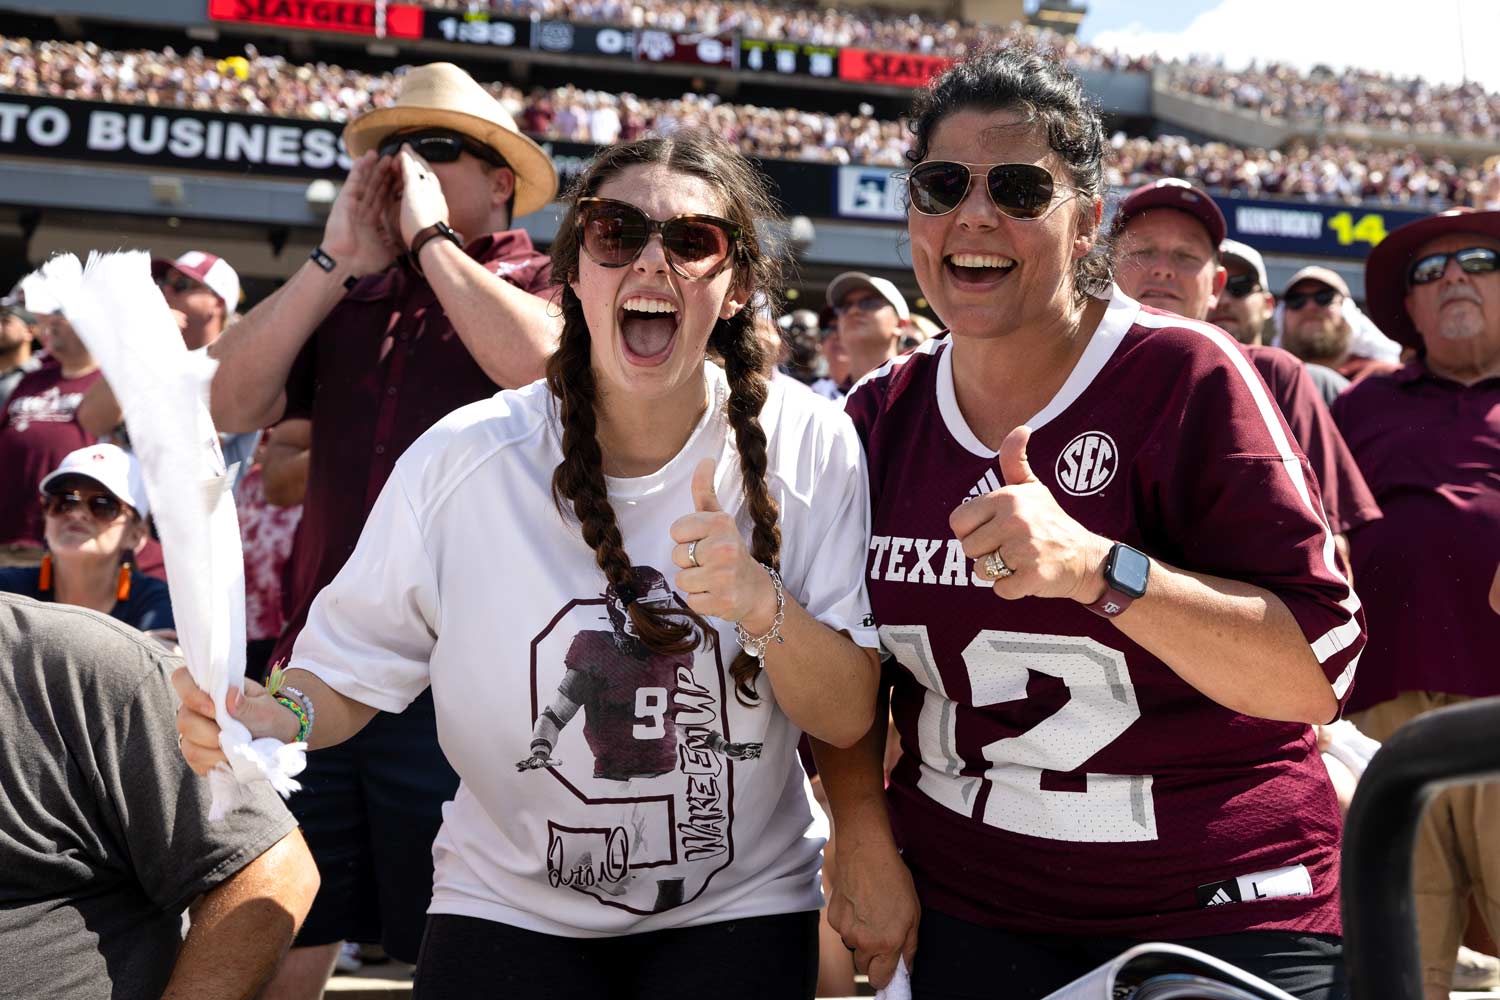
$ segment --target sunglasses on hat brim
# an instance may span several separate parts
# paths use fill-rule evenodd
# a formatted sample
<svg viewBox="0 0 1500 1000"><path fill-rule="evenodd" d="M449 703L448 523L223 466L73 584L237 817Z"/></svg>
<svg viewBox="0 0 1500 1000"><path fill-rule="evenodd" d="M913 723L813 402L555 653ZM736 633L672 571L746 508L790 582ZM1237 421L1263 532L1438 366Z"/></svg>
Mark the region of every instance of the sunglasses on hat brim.
<svg viewBox="0 0 1500 1000"><path fill-rule="evenodd" d="M955 161L929 160L914 166L906 175L908 197L911 208L923 215L940 216L951 213L961 205L967 196L977 173L984 178L987 192L996 209L1008 217L1020 221L1033 221L1045 215L1052 204L1055 191L1059 188L1077 192L1077 188L1057 182L1046 168L1039 165L1023 163L969 164Z"/></svg>
<svg viewBox="0 0 1500 1000"><path fill-rule="evenodd" d="M599 265L612 268L625 267L637 259L654 233L660 233L667 262L674 272L689 280L705 280L713 278L732 262L741 238L742 230L736 223L712 215L689 213L658 221L650 218L644 211L628 203L604 198L583 198L578 201L576 230L582 250Z"/></svg>
<svg viewBox="0 0 1500 1000"><path fill-rule="evenodd" d="M1457 262L1462 271L1469 274L1491 273L1500 270L1500 252L1490 248L1480 247L1471 247L1454 251L1427 255L1414 262L1408 273L1409 285L1415 286L1434 282L1442 278L1450 260Z"/></svg>
<svg viewBox="0 0 1500 1000"><path fill-rule="evenodd" d="M461 134L444 130L432 130L392 134L378 146L378 155L382 158L396 154L403 145L410 145L419 156L431 163L448 163L457 161L463 152L468 152L477 158L494 165L504 167L509 165L497 152Z"/></svg>

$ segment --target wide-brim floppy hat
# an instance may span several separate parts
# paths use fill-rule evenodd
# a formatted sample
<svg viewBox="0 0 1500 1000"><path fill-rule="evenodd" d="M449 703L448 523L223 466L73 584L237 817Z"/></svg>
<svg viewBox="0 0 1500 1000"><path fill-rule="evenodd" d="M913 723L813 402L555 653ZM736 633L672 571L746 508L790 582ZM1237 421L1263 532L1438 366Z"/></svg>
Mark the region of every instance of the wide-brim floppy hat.
<svg viewBox="0 0 1500 1000"><path fill-rule="evenodd" d="M1467 208L1455 208L1402 226L1394 230L1372 250L1366 261L1365 278L1367 313L1383 333L1407 347L1421 347L1422 339L1407 311L1405 301L1408 290L1408 271L1423 246L1431 240L1450 234L1473 234L1500 240L1500 211L1478 211Z"/></svg>
<svg viewBox="0 0 1500 1000"><path fill-rule="evenodd" d="M516 178L513 218L539 210L557 197L558 175L548 155L533 141L522 133L506 109L465 71L452 63L434 63L411 68L404 75L396 102L392 106L371 110L348 122L342 134L349 155L356 157L376 148L393 133L426 128L445 128L466 136L494 150L511 166Z"/></svg>

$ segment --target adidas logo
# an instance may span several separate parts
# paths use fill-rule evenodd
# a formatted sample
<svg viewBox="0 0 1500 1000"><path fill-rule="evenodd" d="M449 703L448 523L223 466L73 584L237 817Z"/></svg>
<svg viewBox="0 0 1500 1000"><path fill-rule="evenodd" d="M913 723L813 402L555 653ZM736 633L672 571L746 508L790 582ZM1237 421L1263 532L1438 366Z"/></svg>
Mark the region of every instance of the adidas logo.
<svg viewBox="0 0 1500 1000"><path fill-rule="evenodd" d="M1210 906L1226 904L1235 902L1235 900L1229 895L1225 889L1221 887L1217 891L1206 904Z"/></svg>
<svg viewBox="0 0 1500 1000"><path fill-rule="evenodd" d="M1000 481L995 469L993 467L987 470L985 474L968 493L963 502L965 503L983 496L1000 489L1003 485Z"/></svg>

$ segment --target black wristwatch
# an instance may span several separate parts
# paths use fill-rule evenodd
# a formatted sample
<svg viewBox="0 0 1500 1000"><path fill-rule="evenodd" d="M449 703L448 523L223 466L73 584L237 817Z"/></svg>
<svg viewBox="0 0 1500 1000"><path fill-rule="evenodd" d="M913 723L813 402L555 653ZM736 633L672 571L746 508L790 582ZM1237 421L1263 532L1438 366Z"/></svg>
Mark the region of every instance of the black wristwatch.
<svg viewBox="0 0 1500 1000"><path fill-rule="evenodd" d="M1103 568L1106 590L1101 598L1087 607L1103 617L1112 618L1124 612L1134 600L1143 597L1146 591L1151 563L1149 557L1133 547L1118 542L1111 547Z"/></svg>
<svg viewBox="0 0 1500 1000"><path fill-rule="evenodd" d="M319 245L309 255L309 259L327 273L331 273L337 268L337 261ZM353 275L349 275L343 283L346 290L352 289L359 279Z"/></svg>
<svg viewBox="0 0 1500 1000"><path fill-rule="evenodd" d="M461 236L445 221L439 221L417 232L412 239L409 252L414 262L418 260L422 248L429 242L438 238L445 238L461 249L465 246Z"/></svg>

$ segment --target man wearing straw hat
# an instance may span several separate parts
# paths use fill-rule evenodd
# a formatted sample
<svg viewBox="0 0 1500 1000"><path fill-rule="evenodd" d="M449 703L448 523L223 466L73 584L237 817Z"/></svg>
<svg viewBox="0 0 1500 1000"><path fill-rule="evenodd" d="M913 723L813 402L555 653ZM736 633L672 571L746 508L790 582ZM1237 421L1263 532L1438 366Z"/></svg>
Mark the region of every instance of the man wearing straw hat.
<svg viewBox="0 0 1500 1000"><path fill-rule="evenodd" d="M370 111L347 124L343 140L355 163L330 213L321 244L285 285L228 329L209 351L220 360L210 404L219 431L249 431L292 417L311 419L312 435L304 515L287 571L287 623L271 662L287 659L313 600L340 570L397 458L421 433L454 408L539 379L561 323L549 313L550 266L512 219L543 208L556 194L558 175L545 153L521 133L503 107L458 66L440 62L408 70L395 106ZM294 807L322 873L323 887L294 949L264 996L274 999L319 997L343 940L381 941L396 958L415 961L432 889L431 844L458 781L438 747L430 694L401 715L381 715L354 740L311 756Z"/></svg>

